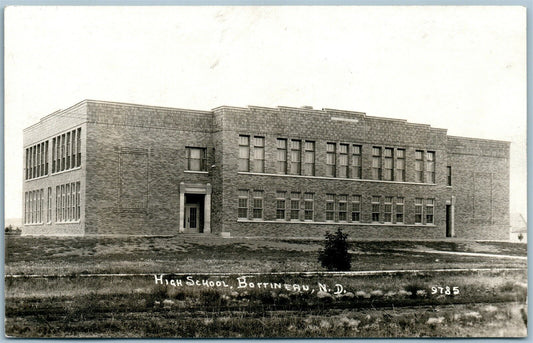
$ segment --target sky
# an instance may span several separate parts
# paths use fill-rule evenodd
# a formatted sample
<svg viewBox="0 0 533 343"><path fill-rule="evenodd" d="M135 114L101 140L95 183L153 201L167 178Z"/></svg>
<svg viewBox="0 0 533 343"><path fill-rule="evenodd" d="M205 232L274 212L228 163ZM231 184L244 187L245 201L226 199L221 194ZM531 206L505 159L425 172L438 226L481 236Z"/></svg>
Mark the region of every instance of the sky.
<svg viewBox="0 0 533 343"><path fill-rule="evenodd" d="M511 141L510 204L511 212L527 213L526 114L526 10L522 7L367 6L223 7L204 6L146 7L47 7L8 7L5 16L5 218L22 217L22 130L58 109L64 109L84 99L102 100L191 109L208 110L220 106L308 106L358 111L374 116L397 118L447 129L450 135Z"/></svg>

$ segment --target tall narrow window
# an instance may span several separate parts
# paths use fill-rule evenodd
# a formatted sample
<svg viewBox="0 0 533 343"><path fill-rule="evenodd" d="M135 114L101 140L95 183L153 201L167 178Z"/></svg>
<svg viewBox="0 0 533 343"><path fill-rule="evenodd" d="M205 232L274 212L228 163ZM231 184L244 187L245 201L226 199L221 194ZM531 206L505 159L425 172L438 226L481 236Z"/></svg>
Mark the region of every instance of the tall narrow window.
<svg viewBox="0 0 533 343"><path fill-rule="evenodd" d="M299 220L300 218L300 193L298 192L291 192L290 199L290 219L293 220Z"/></svg>
<svg viewBox="0 0 533 343"><path fill-rule="evenodd" d="M405 182L405 149L397 149L396 151L396 155L395 176L395 180L398 181Z"/></svg>
<svg viewBox="0 0 533 343"><path fill-rule="evenodd" d="M206 171L206 149L204 148L186 147L187 159L187 170L194 171Z"/></svg>
<svg viewBox="0 0 533 343"><path fill-rule="evenodd" d="M28 198L29 196L28 205L28 222L31 223L32 223L33 214L33 210L32 203L33 192L28 192Z"/></svg>
<svg viewBox="0 0 533 343"><path fill-rule="evenodd" d="M290 174L296 175L300 175L301 171L301 141L299 140L291 140L291 157L290 170Z"/></svg>
<svg viewBox="0 0 533 343"><path fill-rule="evenodd" d="M40 148L41 148L40 144L35 146L36 150L36 177L39 177L40 175L40 168L41 164L40 155L41 155Z"/></svg>
<svg viewBox="0 0 533 343"><path fill-rule="evenodd" d="M37 176L36 171L36 164L37 166L36 159L36 146L32 147L33 154L32 157L32 177L35 178Z"/></svg>
<svg viewBox="0 0 533 343"><path fill-rule="evenodd" d="M326 170L326 176L333 177L337 176L336 175L336 144L334 143L327 143Z"/></svg>
<svg viewBox="0 0 533 343"><path fill-rule="evenodd" d="M61 171L61 136L57 136L56 139L56 168L55 172L57 172Z"/></svg>
<svg viewBox="0 0 533 343"><path fill-rule="evenodd" d="M49 143L47 140L45 143L45 175L48 175L49 171Z"/></svg>
<svg viewBox="0 0 533 343"><path fill-rule="evenodd" d="M348 144L339 144L339 154L338 171L337 176L343 178L349 177L348 176Z"/></svg>
<svg viewBox="0 0 533 343"><path fill-rule="evenodd" d="M426 183L435 183L435 152L428 151L426 154L426 177L425 179Z"/></svg>
<svg viewBox="0 0 533 343"><path fill-rule="evenodd" d="M77 220L76 211L76 183L72 183L71 186L71 220Z"/></svg>
<svg viewBox="0 0 533 343"><path fill-rule="evenodd" d="M263 191L261 190L254 190L253 193L253 219L262 219L263 217Z"/></svg>
<svg viewBox="0 0 533 343"><path fill-rule="evenodd" d="M419 150L415 150L415 181L418 182L423 182L423 151Z"/></svg>
<svg viewBox="0 0 533 343"><path fill-rule="evenodd" d="M285 220L286 218L286 192L282 191L277 191L276 194L276 219L281 220Z"/></svg>
<svg viewBox="0 0 533 343"><path fill-rule="evenodd" d="M361 196L359 195L353 195L352 200L352 210L351 214L352 222L358 222L360 221L361 209Z"/></svg>
<svg viewBox="0 0 533 343"><path fill-rule="evenodd" d="M347 221L347 195L339 195L338 198L338 220L341 221Z"/></svg>
<svg viewBox="0 0 533 343"><path fill-rule="evenodd" d="M81 207L81 203L80 188L80 182L77 182L76 185L76 208L77 206L76 213L76 220L80 220L81 216L81 210L80 212Z"/></svg>
<svg viewBox="0 0 533 343"><path fill-rule="evenodd" d="M65 204L65 185L61 185L61 221L66 221Z"/></svg>
<svg viewBox="0 0 533 343"><path fill-rule="evenodd" d="M60 186L56 186L56 199L55 208L56 222L60 222L61 221L60 210L60 199L61 195L60 190Z"/></svg>
<svg viewBox="0 0 533 343"><path fill-rule="evenodd" d="M381 180L382 174L381 153L381 148L379 147L373 147L372 152L372 179L377 180Z"/></svg>
<svg viewBox="0 0 533 343"><path fill-rule="evenodd" d="M404 219L404 199L403 197L399 197L397 198L396 199L396 223L403 223Z"/></svg>
<svg viewBox="0 0 533 343"><path fill-rule="evenodd" d="M48 187L47 192L47 223L51 223L52 221L52 188L50 187Z"/></svg>
<svg viewBox="0 0 533 343"><path fill-rule="evenodd" d="M415 201L415 222L416 224L420 224L422 223L423 211L423 199L421 198L416 198Z"/></svg>
<svg viewBox="0 0 533 343"><path fill-rule="evenodd" d="M393 149L391 148L385 148L384 151L384 175L383 179L388 181L392 181L393 179Z"/></svg>
<svg viewBox="0 0 533 343"><path fill-rule="evenodd" d="M244 218L244 219L248 218L248 199L249 195L248 190L239 190L238 193L238 218Z"/></svg>
<svg viewBox="0 0 533 343"><path fill-rule="evenodd" d="M313 141L305 141L304 146L304 171L303 175L306 175L311 176L315 175L315 142Z"/></svg>
<svg viewBox="0 0 533 343"><path fill-rule="evenodd" d="M249 167L250 153L250 137L248 136L243 135L239 135L239 171L246 172L250 171Z"/></svg>
<svg viewBox="0 0 533 343"><path fill-rule="evenodd" d="M259 173L263 173L264 171L265 157L265 138L263 137L254 137L253 140L253 171Z"/></svg>
<svg viewBox="0 0 533 343"><path fill-rule="evenodd" d="M286 174L287 172L287 139L279 138L277 140L277 173L282 174Z"/></svg>
<svg viewBox="0 0 533 343"><path fill-rule="evenodd" d="M451 166L447 166L447 184L448 186L452 186L452 168Z"/></svg>
<svg viewBox="0 0 533 343"><path fill-rule="evenodd" d="M77 166L80 167L81 165L81 128L79 128L77 129L76 140L77 138L76 146L77 152L77 156L76 161L77 159Z"/></svg>
<svg viewBox="0 0 533 343"><path fill-rule="evenodd" d="M304 220L311 221L314 219L314 194L312 193L304 193Z"/></svg>
<svg viewBox="0 0 533 343"><path fill-rule="evenodd" d="M426 199L426 209L425 213L426 217L426 224L433 224L434 222L434 199Z"/></svg>
<svg viewBox="0 0 533 343"><path fill-rule="evenodd" d="M65 152L66 158L66 169L70 169L71 145L71 139L70 132L66 133L66 154Z"/></svg>
<svg viewBox="0 0 533 343"><path fill-rule="evenodd" d="M326 194L326 221L334 221L335 219L335 195L333 194Z"/></svg>
<svg viewBox="0 0 533 343"><path fill-rule="evenodd" d="M76 141L76 134L77 130L73 130L72 132L71 139L71 147L72 145L71 154L71 163L73 168L77 166L76 159Z"/></svg>
<svg viewBox="0 0 533 343"><path fill-rule="evenodd" d="M359 145L352 145L352 163L351 178L357 179L361 179L362 177L361 170L362 166L361 151L361 146Z"/></svg>
<svg viewBox="0 0 533 343"><path fill-rule="evenodd" d="M384 198L384 217L383 221L387 223L392 223L392 204L393 198L388 196Z"/></svg>
<svg viewBox="0 0 533 343"><path fill-rule="evenodd" d="M26 181L28 178L28 171L29 169L28 170L29 159L28 150L26 147L25 152L25 177Z"/></svg>
<svg viewBox="0 0 533 343"><path fill-rule="evenodd" d="M371 205L372 207L372 222L380 222L380 212L381 214L380 207L380 196L373 196Z"/></svg>
<svg viewBox="0 0 533 343"><path fill-rule="evenodd" d="M66 163L65 154L65 147L66 143L65 138L65 134L64 134L62 135L61 136L61 171L65 170L65 161Z"/></svg>
<svg viewBox="0 0 533 343"><path fill-rule="evenodd" d="M70 221L71 219L71 209L70 202L71 198L70 193L70 184L66 184L65 187L65 219L66 221Z"/></svg>
<svg viewBox="0 0 533 343"><path fill-rule="evenodd" d="M56 138L53 138L52 141L52 173L55 173L56 171Z"/></svg>

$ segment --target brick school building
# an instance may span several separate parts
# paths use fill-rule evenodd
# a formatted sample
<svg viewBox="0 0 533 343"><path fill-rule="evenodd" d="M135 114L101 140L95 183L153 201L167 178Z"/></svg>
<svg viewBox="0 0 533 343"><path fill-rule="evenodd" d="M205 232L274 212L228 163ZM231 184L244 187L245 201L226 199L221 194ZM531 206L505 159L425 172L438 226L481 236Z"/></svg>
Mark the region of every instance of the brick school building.
<svg viewBox="0 0 533 343"><path fill-rule="evenodd" d="M401 120L368 116L363 113L345 110L282 107L270 108L250 106L246 108L222 106L209 111L201 111L89 100L85 100L69 108L52 113L24 130L23 235L176 235L182 233L213 234L227 236L322 237L325 232L341 228L353 238L420 238L509 239L509 142L449 136L447 130Z"/></svg>

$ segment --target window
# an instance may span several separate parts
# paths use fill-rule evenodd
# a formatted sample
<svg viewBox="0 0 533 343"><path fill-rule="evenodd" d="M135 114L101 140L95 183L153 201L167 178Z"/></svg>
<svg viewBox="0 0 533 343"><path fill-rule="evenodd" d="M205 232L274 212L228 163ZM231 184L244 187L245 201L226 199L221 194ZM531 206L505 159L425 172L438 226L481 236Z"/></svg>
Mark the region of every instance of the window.
<svg viewBox="0 0 533 343"><path fill-rule="evenodd" d="M419 150L415 150L415 181L418 182L423 182L423 151Z"/></svg>
<svg viewBox="0 0 533 343"><path fill-rule="evenodd" d="M56 138L53 138L52 141L52 173L55 173L56 171Z"/></svg>
<svg viewBox="0 0 533 343"><path fill-rule="evenodd" d="M312 221L314 218L314 194L312 193L304 193L304 220Z"/></svg>
<svg viewBox="0 0 533 343"><path fill-rule="evenodd" d="M452 186L452 168L451 166L447 166L447 184L448 186Z"/></svg>
<svg viewBox="0 0 533 343"><path fill-rule="evenodd" d="M71 191L70 195L71 201L70 200L71 208L71 217L70 215L71 220L78 220L77 216L76 215L77 210L76 199L76 194L77 196L76 189L76 183L72 183L71 186Z"/></svg>
<svg viewBox="0 0 533 343"><path fill-rule="evenodd" d="M426 199L426 224L433 224L434 222L434 199Z"/></svg>
<svg viewBox="0 0 533 343"><path fill-rule="evenodd" d="M25 169L24 176L26 180L44 176L48 174L48 141L42 142L25 149Z"/></svg>
<svg viewBox="0 0 533 343"><path fill-rule="evenodd" d="M49 158L48 153L49 155L48 151L49 147L47 146L49 145L48 141L46 141L44 146L45 148L45 160L44 167L45 165L44 175L48 175L49 172L48 171L49 164L48 159Z"/></svg>
<svg viewBox="0 0 533 343"><path fill-rule="evenodd" d="M359 145L352 145L352 163L351 178L360 179L362 178L361 170L362 166L361 153L361 146Z"/></svg>
<svg viewBox="0 0 533 343"><path fill-rule="evenodd" d="M388 181L392 181L393 179L393 149L391 148L385 148L384 151L384 172L383 179Z"/></svg>
<svg viewBox="0 0 533 343"><path fill-rule="evenodd" d="M327 143L327 149L326 172L326 176L332 177L336 177L335 171L336 173L336 144L334 143Z"/></svg>
<svg viewBox="0 0 533 343"><path fill-rule="evenodd" d="M315 175L315 142L311 141L305 141L304 146L304 170L303 175L306 175L311 176Z"/></svg>
<svg viewBox="0 0 533 343"><path fill-rule="evenodd" d="M77 167L80 167L81 165L81 128L79 128L78 127L76 136L77 142L76 141L77 156L76 160L77 162Z"/></svg>
<svg viewBox="0 0 533 343"><path fill-rule="evenodd" d="M423 199L421 198L416 198L415 201L415 222L416 224L420 224L422 223L423 209Z"/></svg>
<svg viewBox="0 0 533 343"><path fill-rule="evenodd" d="M263 137L254 137L253 140L254 150L253 157L253 171L258 173L262 173L264 172L265 150L265 138Z"/></svg>
<svg viewBox="0 0 533 343"><path fill-rule="evenodd" d="M339 195L338 198L338 220L341 221L347 221L347 195Z"/></svg>
<svg viewBox="0 0 533 343"><path fill-rule="evenodd" d="M404 198L402 197L398 197L396 200L396 223L403 223L404 219Z"/></svg>
<svg viewBox="0 0 533 343"><path fill-rule="evenodd" d="M56 222L60 222L61 221L60 204L60 199L61 195L60 190L60 186L56 186L56 202L55 207L56 211Z"/></svg>
<svg viewBox="0 0 533 343"><path fill-rule="evenodd" d="M50 223L52 222L52 188L50 187L48 187L47 192L47 222Z"/></svg>
<svg viewBox="0 0 533 343"><path fill-rule="evenodd" d="M262 219L263 217L263 191L261 190L254 190L253 193L253 219Z"/></svg>
<svg viewBox="0 0 533 343"><path fill-rule="evenodd" d="M383 217L384 222L388 223L392 223L392 204L393 198L391 197L385 197L384 202L384 207L383 205L384 211L384 219Z"/></svg>
<svg viewBox="0 0 533 343"><path fill-rule="evenodd" d="M238 170L242 172L246 172L250 171L249 166L250 152L250 148L249 146L250 142L250 138L249 136L239 135L239 168Z"/></svg>
<svg viewBox="0 0 533 343"><path fill-rule="evenodd" d="M187 170L192 171L206 171L206 148L186 147L187 161Z"/></svg>
<svg viewBox="0 0 533 343"><path fill-rule="evenodd" d="M66 163L65 156L65 134L61 135L61 171L65 170L65 161Z"/></svg>
<svg viewBox="0 0 533 343"><path fill-rule="evenodd" d="M282 191L277 191L276 194L276 219L281 220L285 220L286 218L286 192Z"/></svg>
<svg viewBox="0 0 533 343"><path fill-rule="evenodd" d="M287 139L278 138L277 141L277 173L282 174L286 174L287 172Z"/></svg>
<svg viewBox="0 0 533 343"><path fill-rule="evenodd" d="M377 180L381 180L381 175L382 171L381 166L381 148L379 147L373 147L372 152L372 179Z"/></svg>
<svg viewBox="0 0 533 343"><path fill-rule="evenodd" d="M65 209L65 217L66 221L67 221L71 220L71 209L70 204L71 196L70 184L66 184L65 187L65 205L64 203Z"/></svg>
<svg viewBox="0 0 533 343"><path fill-rule="evenodd" d="M426 151L426 177L425 179L426 183L435 183L435 152L428 151L427 153Z"/></svg>
<svg viewBox="0 0 533 343"><path fill-rule="evenodd" d="M76 167L77 166L76 159L76 141L77 143L76 136L77 130L73 130L72 132L71 139L71 147L72 145L71 152L71 161L72 167Z"/></svg>
<svg viewBox="0 0 533 343"><path fill-rule="evenodd" d="M352 222L359 222L361 218L361 196L359 195L353 195L352 200L352 213L351 218L352 216Z"/></svg>
<svg viewBox="0 0 533 343"><path fill-rule="evenodd" d="M296 175L300 175L301 171L301 141L299 140L291 140L291 157L290 170L290 174Z"/></svg>
<svg viewBox="0 0 533 343"><path fill-rule="evenodd" d="M380 222L380 197L378 196L373 196L371 206L372 204L372 222Z"/></svg>
<svg viewBox="0 0 533 343"><path fill-rule="evenodd" d="M343 178L349 177L348 176L348 144L340 144L339 147L339 159L337 176Z"/></svg>
<svg viewBox="0 0 533 343"><path fill-rule="evenodd" d="M299 220L300 204L300 193L298 192L291 192L290 199L290 219L293 220Z"/></svg>
<svg viewBox="0 0 533 343"><path fill-rule="evenodd" d="M244 218L244 219L248 218L248 190L239 190L238 193L238 218Z"/></svg>
<svg viewBox="0 0 533 343"><path fill-rule="evenodd" d="M397 149L396 151L395 180L398 181L405 182L405 149Z"/></svg>
<svg viewBox="0 0 533 343"><path fill-rule="evenodd" d="M60 172L61 170L61 136L57 136L56 139L56 168L55 172Z"/></svg>
<svg viewBox="0 0 533 343"><path fill-rule="evenodd" d="M66 134L66 169L70 169L70 164L71 140L70 132Z"/></svg>
<svg viewBox="0 0 533 343"><path fill-rule="evenodd" d="M61 221L66 221L65 204L66 204L65 195L65 185L61 185L61 199L60 203L61 211Z"/></svg>
<svg viewBox="0 0 533 343"><path fill-rule="evenodd" d="M326 221L334 221L335 213L335 195L333 194L326 194Z"/></svg>
<svg viewBox="0 0 533 343"><path fill-rule="evenodd" d="M80 212L81 205L80 186L80 182L77 182L76 185L76 220L80 220L81 216L81 210Z"/></svg>

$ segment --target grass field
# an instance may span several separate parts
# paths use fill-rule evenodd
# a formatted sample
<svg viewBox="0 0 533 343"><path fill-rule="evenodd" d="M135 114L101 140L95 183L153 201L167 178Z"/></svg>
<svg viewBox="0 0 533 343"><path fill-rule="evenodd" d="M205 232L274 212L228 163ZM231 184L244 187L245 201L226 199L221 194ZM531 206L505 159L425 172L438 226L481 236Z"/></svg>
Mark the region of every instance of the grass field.
<svg viewBox="0 0 533 343"><path fill-rule="evenodd" d="M519 256L526 256L525 245L499 242L413 241L351 242L352 270L400 269L402 273L360 276L325 272L317 261L321 240L227 239L211 237L179 237L84 238L52 238L6 237L6 335L18 337L426 337L523 336L527 334L527 261L523 259L435 254L426 251L449 251ZM473 268L501 268L497 270L438 272L434 269ZM92 273L131 273L136 275L95 277ZM408 269L422 269L427 271L412 273ZM34 277L43 273L52 277Z"/></svg>

